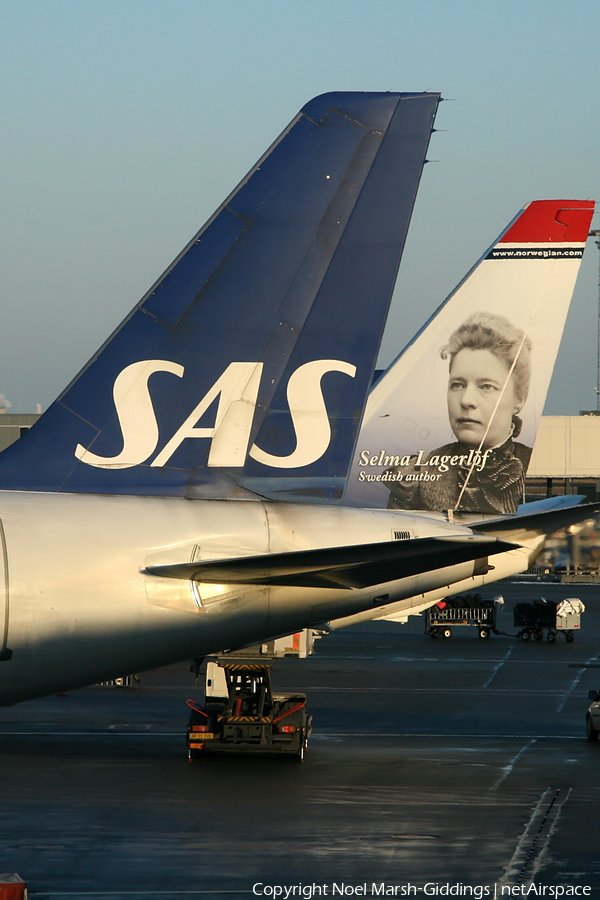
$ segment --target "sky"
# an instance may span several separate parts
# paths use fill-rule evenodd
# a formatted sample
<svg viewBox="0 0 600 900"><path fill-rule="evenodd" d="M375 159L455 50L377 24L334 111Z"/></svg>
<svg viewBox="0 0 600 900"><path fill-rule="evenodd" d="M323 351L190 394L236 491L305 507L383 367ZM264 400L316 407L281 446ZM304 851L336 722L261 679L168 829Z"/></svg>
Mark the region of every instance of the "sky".
<svg viewBox="0 0 600 900"><path fill-rule="evenodd" d="M1 149L0 390L15 412L34 412L38 402L46 409L311 96L333 90L440 91L447 102L441 104L425 168L378 364L387 365L525 203L532 199L600 199L600 103L598 99L598 50L600 7L595 0L565 3L554 0L420 0L360 0L109 0L0 0L0 101L4 129ZM598 249L589 241L546 404L545 414L572 414L596 407L598 314ZM600 215L591 226L600 229Z"/></svg>

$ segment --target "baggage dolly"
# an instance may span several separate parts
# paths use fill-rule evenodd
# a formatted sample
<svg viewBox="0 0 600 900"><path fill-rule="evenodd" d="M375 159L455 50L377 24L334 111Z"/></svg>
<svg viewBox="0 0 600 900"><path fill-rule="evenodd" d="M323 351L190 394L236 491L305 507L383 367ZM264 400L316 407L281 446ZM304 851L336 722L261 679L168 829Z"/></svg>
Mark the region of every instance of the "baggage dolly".
<svg viewBox="0 0 600 900"><path fill-rule="evenodd" d="M429 608L426 615L425 633L434 638L440 637L448 639L452 636L452 629L456 626L475 626L481 639L489 639L491 633L499 634L496 625L497 613L505 601L500 595L492 600L483 600L480 594L471 595L452 597Z"/></svg>
<svg viewBox="0 0 600 900"><path fill-rule="evenodd" d="M569 598L556 602L541 598L533 603L519 603L515 606L513 614L513 626L520 628L517 637L524 641L535 640L542 641L544 636L544 629L546 629L548 642L554 643L560 633L569 644L575 640L575 632L581 628L581 616L585 609L584 604L577 598Z"/></svg>

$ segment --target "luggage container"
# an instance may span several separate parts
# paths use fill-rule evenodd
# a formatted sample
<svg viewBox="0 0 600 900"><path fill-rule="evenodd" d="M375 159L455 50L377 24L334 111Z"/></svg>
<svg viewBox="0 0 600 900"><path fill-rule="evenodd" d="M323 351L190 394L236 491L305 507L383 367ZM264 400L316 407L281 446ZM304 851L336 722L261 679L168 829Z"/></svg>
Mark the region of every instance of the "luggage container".
<svg viewBox="0 0 600 900"><path fill-rule="evenodd" d="M577 598L567 598L560 601L552 601L541 598L531 603L519 603L514 607L513 616L513 625L521 629L516 636L525 641L533 639L540 641L544 639L544 629L546 629L548 642L555 642L559 634L562 634L567 642L573 642L575 638L575 632L581 628L581 616L585 610L584 604Z"/></svg>

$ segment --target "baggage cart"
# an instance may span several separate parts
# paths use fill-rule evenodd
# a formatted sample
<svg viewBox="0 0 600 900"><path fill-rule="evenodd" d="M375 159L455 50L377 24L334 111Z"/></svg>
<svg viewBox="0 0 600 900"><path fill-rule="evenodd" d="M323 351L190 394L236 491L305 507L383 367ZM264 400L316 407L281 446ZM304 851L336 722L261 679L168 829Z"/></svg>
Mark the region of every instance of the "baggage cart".
<svg viewBox="0 0 600 900"><path fill-rule="evenodd" d="M552 601L541 598L531 603L520 602L514 607L513 616L513 625L521 629L516 636L525 641L533 639L540 641L544 639L544 629L546 629L548 642L555 642L559 634L563 635L566 641L570 643L575 640L575 632L581 628L581 616L585 610L584 604L577 598L567 598L560 601Z"/></svg>
<svg viewBox="0 0 600 900"><path fill-rule="evenodd" d="M467 626L476 627L480 639L488 639L491 633L498 634L496 626L497 615L504 602L500 595L492 600L483 600L480 594L451 597L434 605L427 610L426 616L425 633L434 638L440 637L448 639L452 636L452 629L457 626Z"/></svg>

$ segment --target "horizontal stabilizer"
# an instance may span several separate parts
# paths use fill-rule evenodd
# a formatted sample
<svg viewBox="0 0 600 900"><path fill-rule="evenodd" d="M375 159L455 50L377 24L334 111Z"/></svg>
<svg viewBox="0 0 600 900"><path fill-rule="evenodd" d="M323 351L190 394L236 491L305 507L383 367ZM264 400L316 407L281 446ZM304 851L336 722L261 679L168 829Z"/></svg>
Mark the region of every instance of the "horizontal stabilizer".
<svg viewBox="0 0 600 900"><path fill-rule="evenodd" d="M508 534L512 535L524 533L530 534L549 535L560 529L595 517L600 514L600 503L559 507L541 512L533 512L526 514L489 520L485 522L475 523L470 523L470 527L475 528L478 532L488 534Z"/></svg>
<svg viewBox="0 0 600 900"><path fill-rule="evenodd" d="M543 499L522 504L517 508L517 516L521 516L558 509L572 508L584 502L586 496L575 494L561 495L549 497Z"/></svg>
<svg viewBox="0 0 600 900"><path fill-rule="evenodd" d="M515 549L518 545L480 535L465 537L461 535L333 547L238 558L195 562L171 565L149 566L144 572L151 575L209 583L233 583L326 588L360 589L503 552Z"/></svg>

